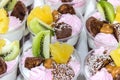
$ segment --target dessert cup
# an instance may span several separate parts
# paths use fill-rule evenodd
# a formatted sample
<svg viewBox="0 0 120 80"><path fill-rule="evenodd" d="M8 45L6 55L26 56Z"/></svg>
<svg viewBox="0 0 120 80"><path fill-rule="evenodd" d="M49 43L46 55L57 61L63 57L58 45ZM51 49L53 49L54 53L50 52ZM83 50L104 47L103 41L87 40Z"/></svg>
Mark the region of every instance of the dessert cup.
<svg viewBox="0 0 120 80"><path fill-rule="evenodd" d="M74 35L73 32L72 32L73 35L70 36L65 38L59 39L56 38L56 35L54 34L54 36L51 36L51 41L53 43L59 41L59 42L65 42L65 43L68 43L68 44L75 45L80 37L80 34L83 29L84 26L83 17L81 13L78 14L75 14L80 19L81 22L80 23L82 24L80 25L80 31L78 31ZM28 29L30 31L30 36L31 38L30 38L32 42L32 39L33 39L35 34L31 31L28 25ZM57 7L52 8L52 10L58 9L59 6L57 5ZM69 15L67 14L67 15ZM54 23L54 22L53 22ZM55 32L54 33L55 33Z"/></svg>
<svg viewBox="0 0 120 80"><path fill-rule="evenodd" d="M84 74L86 78L86 80L95 80L95 78L93 79L91 78L97 74L97 72L99 72L104 68L105 68L106 65L109 65L109 63L112 64L112 62L106 63L104 66L104 62L107 60L111 60L110 56L110 52L115 49L117 48L113 47L115 48L106 48L106 49L103 47L99 47L101 48L97 48L92 50L88 52L88 54L85 59L84 64ZM106 74L106 75L106 79L105 76L104 76L101 74L98 75L101 75L98 77L101 79L104 80L113 80L113 79L113 77L111 76L111 74L110 73L106 72L108 73L102 73L105 74ZM107 76L109 74L112 79L111 79ZM105 54L104 53L105 50L107 50ZM98 62L96 61L99 60ZM101 76L102 77L100 78L100 77Z"/></svg>
<svg viewBox="0 0 120 80"><path fill-rule="evenodd" d="M17 1L15 5L12 9L9 10L8 8L2 8L1 11L2 12L1 18L5 20L1 21L1 27L2 25L0 37L5 38L11 41L19 40L19 42L22 38L24 33L25 27L25 23L27 15L27 9L25 5L20 1ZM3 14L5 16L2 17ZM10 4L9 6L11 6ZM5 23L6 21L6 25Z"/></svg>
<svg viewBox="0 0 120 80"><path fill-rule="evenodd" d="M21 55L21 60L19 62L19 68L22 75L24 79L25 80L30 80L30 71L32 71L26 68L25 67L25 58L28 57L32 57L31 53L26 55L26 52L28 52L28 53L32 51L30 50L31 48L30 44L31 44L31 42L28 46L26 44L24 48L27 50L24 50L22 56ZM78 65L79 64L79 69L77 69L78 67L76 67L76 70L78 72L75 72L75 75L73 79L71 80L76 80L81 71L80 68L81 65L80 64L81 62L80 57L75 49L74 52L71 57L72 59L70 60L74 60L77 61ZM75 66L72 67L75 68ZM42 63L41 65L43 65ZM76 66L77 66L77 65L76 64ZM49 77L49 79L50 79L50 78Z"/></svg>
<svg viewBox="0 0 120 80"><path fill-rule="evenodd" d="M7 71L4 73L0 75L0 80L8 80L9 79L9 80L16 80L17 77L18 63L19 62L19 53L15 59L9 61L5 61L6 64L7 66ZM7 39L4 39L6 41L6 44L10 44L11 42L8 40ZM2 66L2 63L1 63L1 66ZM20 52L19 52L20 53Z"/></svg>
<svg viewBox="0 0 120 80"><path fill-rule="evenodd" d="M62 4L69 4L73 6L75 8L76 12L76 13L80 14L78 13L84 14L87 1L88 0L75 0L77 1L73 0L72 2L61 2L61 0L55 0L57 1L53 0L45 0L45 4L47 4L51 6L53 8L61 5Z"/></svg>
<svg viewBox="0 0 120 80"><path fill-rule="evenodd" d="M13 30L9 31L5 34L0 34L0 37L5 38L11 41L19 40L19 42L22 38L24 34L25 27L25 23L26 19L24 19L24 20L19 27Z"/></svg>
<svg viewBox="0 0 120 80"><path fill-rule="evenodd" d="M105 38L104 41L99 39L99 37L98 38L95 38L97 34L98 35L100 33L101 34L100 32L95 35L94 37L92 34L89 32L86 26L87 37L88 37L88 44L90 48L92 49L98 48L102 46L102 47L117 47L117 44L118 44L116 37L113 35L112 39L110 36L108 37L109 39ZM97 19L101 21L104 21L103 17L100 14L97 10L94 11L92 13L87 16L87 18L84 20L87 21L89 17L90 18L90 17L95 17ZM108 40L110 40L109 42ZM103 39L101 38L101 39ZM87 24L86 24L87 25ZM102 37L102 36L101 36ZM104 36L103 37L104 37ZM105 39L106 39L106 40ZM106 42L107 41L107 42ZM114 42L113 41L114 41Z"/></svg>

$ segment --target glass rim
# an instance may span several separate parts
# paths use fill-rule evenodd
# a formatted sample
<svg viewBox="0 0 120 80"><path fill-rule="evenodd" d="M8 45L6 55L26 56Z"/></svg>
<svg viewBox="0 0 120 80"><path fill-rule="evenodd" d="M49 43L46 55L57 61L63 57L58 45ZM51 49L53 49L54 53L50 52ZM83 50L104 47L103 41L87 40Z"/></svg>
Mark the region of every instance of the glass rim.
<svg viewBox="0 0 120 80"><path fill-rule="evenodd" d="M79 55L77 50L74 48L73 54L72 53L71 57L74 56L72 57L76 59L74 60L77 60L79 62L80 66L78 73L74 76L72 80L76 79L79 75L81 72L81 59L80 55ZM28 80L29 79L24 72L23 69L25 69L25 68L22 63L21 60L23 56L23 54L22 55L20 60L19 58L19 68L21 73L25 80ZM32 48L31 46L27 48L23 53L27 51L28 50ZM28 70L27 67L26 70Z"/></svg>

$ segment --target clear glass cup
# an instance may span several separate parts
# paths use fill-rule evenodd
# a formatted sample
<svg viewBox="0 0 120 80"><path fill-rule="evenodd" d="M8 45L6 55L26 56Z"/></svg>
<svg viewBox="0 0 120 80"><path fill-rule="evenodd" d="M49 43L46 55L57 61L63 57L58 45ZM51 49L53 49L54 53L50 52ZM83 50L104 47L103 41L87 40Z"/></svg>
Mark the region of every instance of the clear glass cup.
<svg viewBox="0 0 120 80"><path fill-rule="evenodd" d="M5 61L5 62L7 65L7 70L4 74L0 75L0 80L16 80L17 76L18 64L20 55L20 51L19 54L14 60L9 61ZM5 39L7 43L8 44L12 42L7 39Z"/></svg>
<svg viewBox="0 0 120 80"><path fill-rule="evenodd" d="M104 43L99 40L96 40L94 36L93 37L89 31L88 30L86 26L86 30L88 39L88 44L91 49L98 48L102 46L105 47L117 47L117 44L114 44L111 42L110 41L108 45L108 43ZM94 11L88 15L86 19L85 20L85 21L90 17L92 16L97 17L96 14L99 12L96 10ZM104 20L102 18L99 20ZM86 25L86 24L85 23L85 25Z"/></svg>
<svg viewBox="0 0 120 80"><path fill-rule="evenodd" d="M24 80L29 80L30 79L29 76L31 75L29 74L30 70L24 67L24 64L25 62L24 62L26 57L32 57L32 55L31 54L29 55L29 54L25 55L25 53L27 50L31 49L31 45L33 44L31 42L29 42L24 45L23 53L19 62L19 68L22 75L23 76ZM72 80L76 80L77 78L78 77L81 71L81 60L80 60L80 57L78 53L77 50L74 50L74 53L71 55L72 60L76 60L79 64L80 67L79 67L79 70L78 69L75 69L76 70L78 71L75 73L76 74ZM75 66L72 67L75 68ZM78 64L77 64L78 65ZM73 70L74 70L74 69Z"/></svg>

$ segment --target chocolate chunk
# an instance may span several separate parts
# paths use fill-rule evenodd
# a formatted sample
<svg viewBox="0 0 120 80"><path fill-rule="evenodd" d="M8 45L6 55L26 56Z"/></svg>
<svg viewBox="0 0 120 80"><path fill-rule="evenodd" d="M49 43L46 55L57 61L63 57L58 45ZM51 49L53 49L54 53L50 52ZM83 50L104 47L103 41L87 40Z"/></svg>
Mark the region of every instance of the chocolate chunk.
<svg viewBox="0 0 120 80"><path fill-rule="evenodd" d="M18 18L22 21L24 20L27 10L27 9L24 4L20 1L18 1L15 6L11 14L11 16L14 16Z"/></svg>
<svg viewBox="0 0 120 80"><path fill-rule="evenodd" d="M60 0L63 2L72 2L74 0Z"/></svg>
<svg viewBox="0 0 120 80"><path fill-rule="evenodd" d="M52 13L54 23L55 22L56 22L60 19L61 15L61 13L60 13L56 10L55 9Z"/></svg>
<svg viewBox="0 0 120 80"><path fill-rule="evenodd" d="M94 36L98 33L99 33L102 26L103 26L103 22L96 19L97 18L92 17L88 18L88 20L86 22L86 27L89 32L92 36Z"/></svg>
<svg viewBox="0 0 120 80"><path fill-rule="evenodd" d="M63 22L62 23L58 23L54 24L54 28L57 39L61 39L66 38L71 36L72 32L72 27L69 25Z"/></svg>
<svg viewBox="0 0 120 80"><path fill-rule="evenodd" d="M27 57L25 61L25 67L29 69L33 68L37 66L41 66L40 65L43 61L43 59L42 58L34 57Z"/></svg>
<svg viewBox="0 0 120 80"><path fill-rule="evenodd" d="M113 25L114 29L114 30L115 34L114 32L116 38L119 43L120 39L120 23L117 23Z"/></svg>
<svg viewBox="0 0 120 80"><path fill-rule="evenodd" d="M66 4L62 4L58 9L58 11L62 14L70 13L71 14L75 14L75 11L73 7L71 6L73 5Z"/></svg>
<svg viewBox="0 0 120 80"><path fill-rule="evenodd" d="M7 65L4 60L0 57L0 75L6 72L7 70Z"/></svg>

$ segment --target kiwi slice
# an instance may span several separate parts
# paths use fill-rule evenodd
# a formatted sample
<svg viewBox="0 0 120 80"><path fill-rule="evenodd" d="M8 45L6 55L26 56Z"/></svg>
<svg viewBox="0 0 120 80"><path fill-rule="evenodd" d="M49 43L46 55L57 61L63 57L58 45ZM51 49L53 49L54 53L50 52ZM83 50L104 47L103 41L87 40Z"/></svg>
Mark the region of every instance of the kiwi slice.
<svg viewBox="0 0 120 80"><path fill-rule="evenodd" d="M3 8L6 4L7 6L7 2L8 4L9 0L0 0L0 8Z"/></svg>
<svg viewBox="0 0 120 80"><path fill-rule="evenodd" d="M42 21L37 18L34 18L34 19L30 21L30 26L29 27L30 31L34 33L35 34L39 33L41 31L46 30L50 30L52 35L54 35L54 31L53 31L52 27L51 27Z"/></svg>
<svg viewBox="0 0 120 80"><path fill-rule="evenodd" d="M6 61L10 61L15 59L19 54L20 50L19 45L19 41L15 41L10 44L3 47L0 51L0 56L3 57L4 60Z"/></svg>
<svg viewBox="0 0 120 80"><path fill-rule="evenodd" d="M14 7L17 2L17 0L9 0L9 3L5 6L6 10L10 11L13 10Z"/></svg>
<svg viewBox="0 0 120 80"><path fill-rule="evenodd" d="M98 2L98 4L99 4L98 7L99 7L98 10L101 10L100 12L104 12L105 18L106 18L106 20L108 20L110 23L113 23L115 17L115 11L114 8L112 4L106 1L103 0ZM103 11L102 11L102 9L99 9L100 8L99 5L101 5L101 8L103 8ZM103 13L102 14L103 14Z"/></svg>
<svg viewBox="0 0 120 80"><path fill-rule="evenodd" d="M50 41L50 30L46 30L44 31L40 31L33 39L32 48L32 52L35 57L39 57L48 58L50 57L49 47Z"/></svg>

